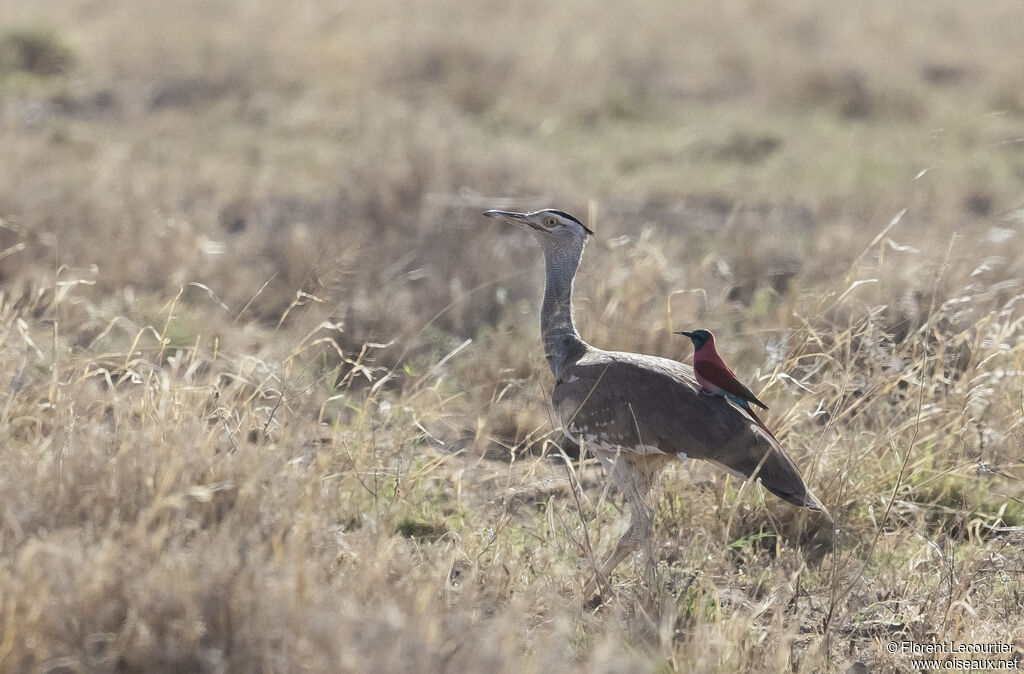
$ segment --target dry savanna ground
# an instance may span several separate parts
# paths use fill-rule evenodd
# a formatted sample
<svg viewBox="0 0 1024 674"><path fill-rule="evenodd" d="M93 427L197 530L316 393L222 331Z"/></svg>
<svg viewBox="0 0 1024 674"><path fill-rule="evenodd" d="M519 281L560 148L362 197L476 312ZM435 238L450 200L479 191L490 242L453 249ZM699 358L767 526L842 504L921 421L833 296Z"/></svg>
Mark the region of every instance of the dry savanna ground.
<svg viewBox="0 0 1024 674"><path fill-rule="evenodd" d="M197 0L0 0L0 672L187 671L675 671L842 672L858 661L873 672L910 671L908 655L887 651L889 641L1010 644L1024 659L1024 345L1024 74L1017 2L748 0L616 3ZM607 491L599 468L575 461L547 410L550 384L536 325L543 268L534 242L479 215L485 208L553 206L584 216L595 230L577 284L577 321L585 338L599 346L687 358L691 347L672 329L712 328L728 360L772 408L767 420L836 518L835 526L707 466L678 464L657 488L654 558L622 564L599 607L581 593L594 559L607 553L626 524L620 495Z"/></svg>

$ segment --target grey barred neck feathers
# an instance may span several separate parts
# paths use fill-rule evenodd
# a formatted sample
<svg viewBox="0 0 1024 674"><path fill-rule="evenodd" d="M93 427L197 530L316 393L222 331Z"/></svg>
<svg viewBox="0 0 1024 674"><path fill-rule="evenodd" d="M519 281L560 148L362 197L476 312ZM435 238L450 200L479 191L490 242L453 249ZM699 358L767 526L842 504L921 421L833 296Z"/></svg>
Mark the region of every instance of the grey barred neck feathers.
<svg viewBox="0 0 1024 674"><path fill-rule="evenodd" d="M541 331L549 364L557 379L562 368L569 360L569 356L582 341L574 325L572 298L574 278L582 257L584 240L579 240L565 246L560 246L553 242L542 246L545 255L546 281L541 316Z"/></svg>

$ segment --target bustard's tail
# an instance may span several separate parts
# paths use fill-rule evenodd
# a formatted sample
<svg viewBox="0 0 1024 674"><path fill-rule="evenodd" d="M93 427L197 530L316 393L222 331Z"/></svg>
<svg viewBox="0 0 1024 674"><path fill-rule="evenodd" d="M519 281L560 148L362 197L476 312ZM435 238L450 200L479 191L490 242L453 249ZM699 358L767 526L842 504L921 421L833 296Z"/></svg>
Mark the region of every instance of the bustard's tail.
<svg viewBox="0 0 1024 674"><path fill-rule="evenodd" d="M758 479L767 490L787 502L822 513L831 520L831 516L807 487L795 464L784 451L774 436L750 410L746 410L757 425L755 433L760 440L755 443L747 443L741 447L735 447L733 451L723 452L716 462L742 477Z"/></svg>

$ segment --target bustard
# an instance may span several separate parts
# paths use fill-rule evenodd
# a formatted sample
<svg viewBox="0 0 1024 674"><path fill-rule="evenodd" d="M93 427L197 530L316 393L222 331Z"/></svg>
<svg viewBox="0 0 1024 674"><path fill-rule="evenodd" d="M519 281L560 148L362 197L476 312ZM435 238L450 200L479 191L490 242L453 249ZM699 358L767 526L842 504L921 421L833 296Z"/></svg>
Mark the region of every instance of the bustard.
<svg viewBox="0 0 1024 674"><path fill-rule="evenodd" d="M788 502L814 510L821 510L795 466L776 441L752 425L751 420L719 396L702 395L692 367L670 359L632 353L604 351L583 342L574 325L572 299L574 280L588 235L594 234L579 220L564 211L548 209L527 213L490 210L483 214L520 227L533 234L543 250L546 267L546 282L541 315L541 328L546 358L555 378L552 405L566 433L597 456L613 483L621 490L630 507L630 524L607 560L600 566L594 579L607 577L618 564L652 536L653 509L646 499L660 472L671 461L687 458L705 459L745 478L755 474L769 491Z"/></svg>

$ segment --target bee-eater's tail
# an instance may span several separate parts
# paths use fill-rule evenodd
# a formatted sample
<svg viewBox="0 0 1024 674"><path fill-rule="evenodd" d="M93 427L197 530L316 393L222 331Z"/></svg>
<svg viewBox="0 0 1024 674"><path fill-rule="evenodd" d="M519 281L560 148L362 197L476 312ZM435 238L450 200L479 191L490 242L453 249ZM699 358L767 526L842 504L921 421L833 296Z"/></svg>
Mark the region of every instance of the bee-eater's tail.
<svg viewBox="0 0 1024 674"><path fill-rule="evenodd" d="M777 439L774 435L760 419L751 408L748 406L743 409L759 427L777 444L779 444Z"/></svg>

